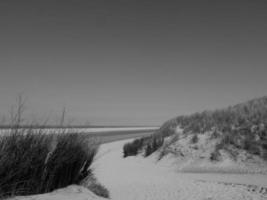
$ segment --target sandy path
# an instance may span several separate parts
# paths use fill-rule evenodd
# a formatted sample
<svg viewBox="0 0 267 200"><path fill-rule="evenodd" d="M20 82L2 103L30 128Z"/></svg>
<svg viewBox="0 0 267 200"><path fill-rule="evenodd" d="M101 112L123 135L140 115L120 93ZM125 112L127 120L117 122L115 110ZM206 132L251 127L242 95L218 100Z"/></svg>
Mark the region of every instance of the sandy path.
<svg viewBox="0 0 267 200"><path fill-rule="evenodd" d="M267 199L267 196L264 196L263 192L255 191L250 190L247 185L232 185L213 182L206 182L195 180L193 175L187 176L184 174L180 175L177 173L162 165L155 164L152 159L144 159L141 157L136 157L122 158L122 147L125 141L121 141L101 145L94 167L96 176L101 183L107 187L111 194L111 198L115 200L186 200L230 200L228 199L236 200L247 199L251 200L262 199Z"/></svg>

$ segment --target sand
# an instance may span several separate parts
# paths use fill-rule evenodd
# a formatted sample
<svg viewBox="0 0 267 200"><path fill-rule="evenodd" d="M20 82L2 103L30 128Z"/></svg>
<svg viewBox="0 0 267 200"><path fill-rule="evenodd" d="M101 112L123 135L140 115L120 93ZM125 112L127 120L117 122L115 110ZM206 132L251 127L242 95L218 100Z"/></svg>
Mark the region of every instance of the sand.
<svg viewBox="0 0 267 200"><path fill-rule="evenodd" d="M111 195L111 199L118 200L184 200L224 200L263 199L267 200L267 192L262 185L252 185L242 181L238 182L235 178L230 182L216 179L213 174L208 174L200 176L196 174L178 173L173 170L167 165L157 162L153 156L145 159L141 156L124 158L122 156L122 146L127 141L119 141L102 145L94 165L96 176L101 183L107 187ZM231 174L224 174L223 177L231 177ZM214 177L213 179L209 179L209 177Z"/></svg>
<svg viewBox="0 0 267 200"><path fill-rule="evenodd" d="M155 154L148 158L143 158L142 156L122 158L122 146L130 140L125 140L116 142L108 143L101 145L95 161L93 165L95 175L99 182L105 186L109 190L112 200L262 200L267 199L267 177L262 175L253 175L217 174L177 173L169 164L166 160L157 162ZM37 195L25 197L16 197L12 199L24 200L28 199L35 200L103 200L103 198L97 196L87 189L80 186L73 185L47 194Z"/></svg>

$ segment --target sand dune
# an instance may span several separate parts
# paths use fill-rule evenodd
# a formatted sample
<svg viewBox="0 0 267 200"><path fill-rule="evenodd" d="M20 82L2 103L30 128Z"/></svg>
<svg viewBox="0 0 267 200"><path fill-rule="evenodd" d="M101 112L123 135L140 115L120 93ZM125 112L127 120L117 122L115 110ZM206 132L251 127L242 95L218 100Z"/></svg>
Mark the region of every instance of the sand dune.
<svg viewBox="0 0 267 200"><path fill-rule="evenodd" d="M255 185L244 184L235 182L236 184L220 182L220 180L211 180L184 173L177 173L169 168L167 165L156 163L153 157L144 160L141 156L137 157L122 158L122 147L125 141L121 141L102 145L101 147L96 161L94 165L95 169L95 173L99 181L107 187L111 194L111 199L118 200L130 200L134 199L143 200L175 200L179 199L190 200L213 200L227 200L231 199L235 200L252 199L257 199L262 200L267 198L267 192L264 187Z"/></svg>
<svg viewBox="0 0 267 200"><path fill-rule="evenodd" d="M157 162L153 155L145 159L141 156L122 158L122 146L127 142L126 140L101 145L100 149L93 166L95 174L100 183L106 186L110 193L112 200L267 200L267 177L263 175L256 175L214 174L178 173L170 167L168 162ZM29 199L32 200L102 200L103 198L97 196L87 189L83 187L74 185L47 194L24 197L16 197L12 199L25 200Z"/></svg>

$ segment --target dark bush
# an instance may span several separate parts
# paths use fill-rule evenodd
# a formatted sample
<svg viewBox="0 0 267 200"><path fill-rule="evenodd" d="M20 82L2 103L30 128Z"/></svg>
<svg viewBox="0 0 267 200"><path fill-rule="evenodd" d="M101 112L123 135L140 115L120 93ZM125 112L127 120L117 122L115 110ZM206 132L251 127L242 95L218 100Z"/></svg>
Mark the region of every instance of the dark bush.
<svg viewBox="0 0 267 200"><path fill-rule="evenodd" d="M164 141L163 137L159 137L153 136L153 138L152 136L150 140L149 140L145 149L145 157L149 156L150 155L156 151L162 146Z"/></svg>
<svg viewBox="0 0 267 200"><path fill-rule="evenodd" d="M64 134L60 135L52 134L33 133L30 131L17 131L9 135L3 136L0 137L0 196L3 197L13 195L26 195L44 193L73 184L77 184L91 173L89 169L92 163L97 150L97 145L93 144L85 135L77 134Z"/></svg>
<svg viewBox="0 0 267 200"><path fill-rule="evenodd" d="M144 154L145 157L148 156L154 152L162 146L164 141L164 137L158 134L154 134L153 136L150 136L134 140L133 142L127 143L123 146L123 151L124 157L130 156L134 156L141 152L143 150L145 151Z"/></svg>
<svg viewBox="0 0 267 200"><path fill-rule="evenodd" d="M152 154L153 152L153 150L150 144L148 144L145 149L145 155L144 153L145 157L146 157Z"/></svg>
<svg viewBox="0 0 267 200"><path fill-rule="evenodd" d="M267 143L263 143L262 146L263 149L266 150L267 150Z"/></svg>
<svg viewBox="0 0 267 200"><path fill-rule="evenodd" d="M197 143L199 139L197 134L193 134L195 135L191 138L191 143L193 144Z"/></svg>
<svg viewBox="0 0 267 200"><path fill-rule="evenodd" d="M81 183L81 185L85 187L97 195L105 198L109 198L110 196L109 192L106 187L105 187L97 181L97 180L93 174L91 174L85 178Z"/></svg>
<svg viewBox="0 0 267 200"><path fill-rule="evenodd" d="M143 148L144 140L146 139L142 138L141 139L137 139L132 142L128 143L126 143L123 147L123 151L124 157L130 156L134 156L137 155L139 151Z"/></svg>
<svg viewBox="0 0 267 200"><path fill-rule="evenodd" d="M221 155L220 152L215 150L215 151L210 154L210 160L213 161L219 161Z"/></svg>
<svg viewBox="0 0 267 200"><path fill-rule="evenodd" d="M251 143L253 144L250 144L247 151L252 154L256 155L260 155L261 153L261 149L259 145L257 144Z"/></svg>
<svg viewBox="0 0 267 200"><path fill-rule="evenodd" d="M267 144L263 144L262 146L261 153L261 157L265 160L267 160Z"/></svg>

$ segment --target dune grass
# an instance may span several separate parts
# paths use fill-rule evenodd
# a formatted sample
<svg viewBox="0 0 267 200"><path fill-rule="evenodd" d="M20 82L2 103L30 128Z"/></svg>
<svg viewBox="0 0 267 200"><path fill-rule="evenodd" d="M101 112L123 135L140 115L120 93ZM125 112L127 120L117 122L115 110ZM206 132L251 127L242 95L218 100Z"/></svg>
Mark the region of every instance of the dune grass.
<svg viewBox="0 0 267 200"><path fill-rule="evenodd" d="M164 141L164 137L162 135L156 134L154 135L153 135L145 137L139 139L135 139L133 142L126 143L123 147L123 151L124 157L133 156L134 156L141 152L144 152L144 156L146 157L150 155L162 146Z"/></svg>
<svg viewBox="0 0 267 200"><path fill-rule="evenodd" d="M156 151L161 147L163 146L164 142L164 138L165 138L174 134L175 133L175 129L176 127L171 120L166 122L160 127L160 128L150 135L135 140L131 142L127 143L123 146L123 151L124 157L133 156L135 156L140 153L143 152L145 157L149 156L150 155Z"/></svg>
<svg viewBox="0 0 267 200"><path fill-rule="evenodd" d="M141 139L136 139L132 142L126 143L123 147L123 151L124 157L133 156L137 155L142 148L143 148L144 142L147 139L145 138L139 138Z"/></svg>
<svg viewBox="0 0 267 200"><path fill-rule="evenodd" d="M91 173L90 167L96 154L98 145L92 141L93 139L85 135L72 133L56 134L34 133L31 129L16 131L13 130L11 134L0 136L0 198L17 195L27 195L44 193L73 184L78 184Z"/></svg>
<svg viewBox="0 0 267 200"><path fill-rule="evenodd" d="M91 174L85 178L81 183L81 185L85 187L97 195L105 198L110 198L110 194L106 187L104 186L100 183L98 181L95 177L94 174Z"/></svg>

